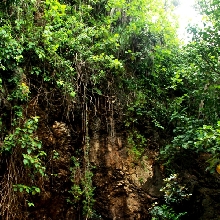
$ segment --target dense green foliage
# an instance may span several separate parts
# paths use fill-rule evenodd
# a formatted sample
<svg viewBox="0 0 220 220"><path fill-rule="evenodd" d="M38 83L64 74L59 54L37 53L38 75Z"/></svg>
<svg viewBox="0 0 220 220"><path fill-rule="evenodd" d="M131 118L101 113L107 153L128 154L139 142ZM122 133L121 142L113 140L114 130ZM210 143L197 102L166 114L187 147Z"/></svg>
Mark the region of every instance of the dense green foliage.
<svg viewBox="0 0 220 220"><path fill-rule="evenodd" d="M187 213L182 213L176 214L172 208L166 205L161 205L163 206L154 206L151 211L152 216L152 220L177 220L182 219L180 218L186 214Z"/></svg>
<svg viewBox="0 0 220 220"><path fill-rule="evenodd" d="M191 42L180 50L181 56L178 62L178 67L175 76L177 80L176 87L175 89L180 91L182 95L178 99L178 110L172 114L171 121L175 122L176 124L174 131L175 135L171 145L165 147L162 152L168 163L172 160L178 159L181 154L189 154L193 152L200 153L202 152L211 154L215 162L214 167L220 162L215 158L219 156L218 131L218 126L215 125L219 123L219 54L218 35L219 29L218 25L219 1L199 1L198 7L204 15L204 27L193 26L189 30L193 37Z"/></svg>
<svg viewBox="0 0 220 220"><path fill-rule="evenodd" d="M15 179L15 172L10 186L13 190L33 194L40 193L40 187L36 186L39 179L47 176L46 165L50 154L54 154L55 150L47 150L38 137L38 123L44 123L40 117L48 118L49 126L56 120L62 120L75 126L81 133L77 154L73 152L70 173L69 204L82 208L83 215L86 219L96 215L92 208L94 201L94 188L92 182L92 166L89 160L90 139L95 131L92 121L96 117L101 120L98 133L113 137L118 133L125 133L129 147L128 151L141 159L147 148L162 152L160 157L167 165L169 174L178 172L184 165L184 158L191 154L208 153L210 157L208 169L214 171L220 161L219 136L219 27L220 1L198 0L198 8L204 15L204 28L191 27L189 31L194 35L190 43L181 47L176 34L177 25L172 14L172 4L161 0L106 0L70 1L44 0L3 1L0 7L0 106L1 155L15 166L22 167L20 172L27 172L31 180ZM189 194L181 190L177 182L172 193L168 187L163 189L178 198ZM174 216L172 209L166 206L156 208L155 212L169 212ZM6 204L1 210L1 216L8 215L13 218ZM26 200L29 207L33 205L30 194ZM174 199L166 197L165 201ZM7 175L11 172L9 166Z"/></svg>

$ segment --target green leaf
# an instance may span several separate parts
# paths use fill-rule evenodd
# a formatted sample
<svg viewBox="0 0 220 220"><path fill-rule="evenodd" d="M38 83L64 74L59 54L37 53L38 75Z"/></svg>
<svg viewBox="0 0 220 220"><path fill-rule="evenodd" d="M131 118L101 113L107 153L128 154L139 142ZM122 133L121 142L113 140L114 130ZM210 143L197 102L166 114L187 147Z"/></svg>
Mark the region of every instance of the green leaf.
<svg viewBox="0 0 220 220"><path fill-rule="evenodd" d="M23 159L24 166L25 165L29 165L29 160L25 158L26 159Z"/></svg>
<svg viewBox="0 0 220 220"><path fill-rule="evenodd" d="M100 91L98 88L93 88L93 89L98 95L102 95L101 89Z"/></svg>
<svg viewBox="0 0 220 220"><path fill-rule="evenodd" d="M27 203L29 207L33 207L32 206L34 207L35 206L34 203L28 201Z"/></svg>
<svg viewBox="0 0 220 220"><path fill-rule="evenodd" d="M73 97L77 96L76 95L76 92L72 91L74 92L70 92L70 96Z"/></svg>
<svg viewBox="0 0 220 220"><path fill-rule="evenodd" d="M40 188L36 187L35 190L38 194L39 193L41 192Z"/></svg>
<svg viewBox="0 0 220 220"><path fill-rule="evenodd" d="M42 146L41 142L37 142L36 145L38 149L41 149Z"/></svg>

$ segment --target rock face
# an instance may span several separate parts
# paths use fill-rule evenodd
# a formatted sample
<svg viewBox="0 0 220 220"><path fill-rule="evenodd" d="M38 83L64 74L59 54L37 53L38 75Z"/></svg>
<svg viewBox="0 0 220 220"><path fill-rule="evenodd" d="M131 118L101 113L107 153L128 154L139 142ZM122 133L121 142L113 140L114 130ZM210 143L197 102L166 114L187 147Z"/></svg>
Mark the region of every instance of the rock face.
<svg viewBox="0 0 220 220"><path fill-rule="evenodd" d="M136 159L129 154L128 149L123 141L120 137L108 137L106 138L96 139L91 141L90 161L93 163L96 168L95 170L94 183L96 190L96 203L95 208L100 215L105 219L115 219L113 220L122 219L149 219L148 209L151 203L161 196L159 190L162 185L162 176L159 169L154 167L151 158L146 158L141 162ZM155 178L155 168L159 172Z"/></svg>
<svg viewBox="0 0 220 220"><path fill-rule="evenodd" d="M95 135L90 141L89 159L92 166L94 166L93 186L95 187L95 200L94 209L99 217L93 219L114 220L126 220L151 219L148 210L153 202L157 201L161 196L160 188L162 187L162 175L160 166L155 164L153 159L153 153L149 151L141 160L134 157L129 151L125 141L120 136L116 137L104 136ZM48 153L51 159L48 168L49 179L45 180L42 186L42 192L40 197L35 201L36 205L29 216L29 219L46 219L59 220L63 219L67 220L84 219L80 210L74 205L69 204L65 201L69 196L68 192L71 187L70 175L71 154L74 154L74 149L71 138L70 131L65 123L59 122L54 122L49 133L45 132L43 127L39 130L39 134L44 143L48 148ZM52 160L53 152L52 148L56 149L59 156L56 160Z"/></svg>

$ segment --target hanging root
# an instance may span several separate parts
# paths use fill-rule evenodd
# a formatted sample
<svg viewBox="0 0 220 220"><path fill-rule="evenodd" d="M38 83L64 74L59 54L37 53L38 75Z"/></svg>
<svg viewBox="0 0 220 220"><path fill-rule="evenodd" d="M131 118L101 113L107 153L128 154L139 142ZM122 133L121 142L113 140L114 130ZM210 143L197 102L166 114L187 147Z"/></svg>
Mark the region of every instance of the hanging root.
<svg viewBox="0 0 220 220"><path fill-rule="evenodd" d="M11 220L20 219L24 220L27 219L27 213L23 211L26 205L26 201L23 194L19 192L15 192L13 186L16 184L21 183L20 181L22 180L22 182L28 177L22 165L18 163L19 154L18 150L15 150L7 161L6 163L7 165L7 169L4 174L2 180L0 184L0 215L2 218L2 220ZM26 178L24 177L27 176Z"/></svg>

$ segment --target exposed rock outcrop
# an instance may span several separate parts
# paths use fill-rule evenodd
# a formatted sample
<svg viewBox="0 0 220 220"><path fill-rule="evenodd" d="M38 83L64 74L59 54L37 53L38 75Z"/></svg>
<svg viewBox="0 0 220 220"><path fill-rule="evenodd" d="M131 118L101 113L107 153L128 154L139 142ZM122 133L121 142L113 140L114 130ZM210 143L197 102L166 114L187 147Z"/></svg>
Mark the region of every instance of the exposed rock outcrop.
<svg viewBox="0 0 220 220"><path fill-rule="evenodd" d="M131 156L126 145L120 137L110 137L91 141L91 162L93 162L96 168L95 171L94 183L96 188L96 194L97 200L95 208L101 215L105 219L149 219L148 209L153 201L157 200L162 194L157 192L151 194L149 193L155 191L155 188L158 192L162 185L162 175L157 173L155 178L154 171L159 172L158 166L155 168L150 158L146 158L140 161ZM152 182L146 188L147 182Z"/></svg>

